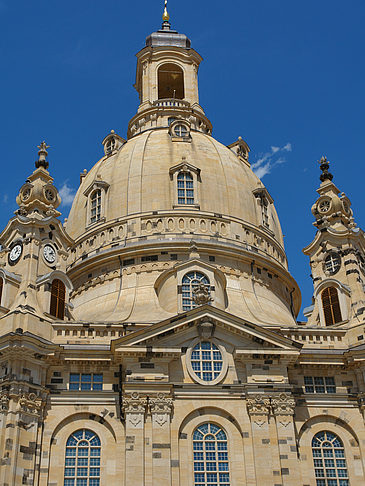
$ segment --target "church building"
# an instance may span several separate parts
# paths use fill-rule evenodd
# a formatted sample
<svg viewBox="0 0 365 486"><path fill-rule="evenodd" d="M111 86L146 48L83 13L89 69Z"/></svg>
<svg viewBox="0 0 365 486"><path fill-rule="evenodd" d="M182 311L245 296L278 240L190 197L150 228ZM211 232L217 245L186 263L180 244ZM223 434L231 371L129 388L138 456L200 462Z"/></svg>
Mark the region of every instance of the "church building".
<svg viewBox="0 0 365 486"><path fill-rule="evenodd" d="M129 123L126 140L113 130L103 139L104 155L89 171L84 170L67 220L60 222L60 195L53 183L46 142L40 143L35 169L18 192L16 212L0 235L0 481L1 486L357 486L365 485L365 286L365 234L356 226L349 198L334 184L329 162L323 156L319 169L318 197L311 209L316 229L315 238L305 249L313 280L313 303L303 311L307 322L296 322L302 301L299 287L289 272L279 219L270 193L250 168L248 144L241 138L226 147L212 137L212 125L198 99L198 71L202 58L192 47L188 37L172 29L166 6L161 29L149 35L137 56L136 87L139 97L138 110Z"/></svg>

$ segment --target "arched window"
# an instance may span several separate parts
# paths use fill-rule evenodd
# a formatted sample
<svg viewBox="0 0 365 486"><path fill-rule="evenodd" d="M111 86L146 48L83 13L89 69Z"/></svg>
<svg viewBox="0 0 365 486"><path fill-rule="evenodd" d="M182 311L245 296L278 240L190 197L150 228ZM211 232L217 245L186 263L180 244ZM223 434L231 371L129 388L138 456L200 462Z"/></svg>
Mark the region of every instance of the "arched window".
<svg viewBox="0 0 365 486"><path fill-rule="evenodd" d="M0 305L2 304L2 300L3 286L3 278L0 278Z"/></svg>
<svg viewBox="0 0 365 486"><path fill-rule="evenodd" d="M167 98L184 99L184 79L183 70L177 65L172 63L168 63L162 65L158 70L158 99L169 99Z"/></svg>
<svg viewBox="0 0 365 486"><path fill-rule="evenodd" d="M183 311L190 310L198 306L193 300L194 290L196 289L202 284L206 287L210 295L210 283L208 278L203 274L196 271L187 273L182 280L182 305Z"/></svg>
<svg viewBox="0 0 365 486"><path fill-rule="evenodd" d="M178 195L178 204L193 205L194 203L194 185L193 176L188 172L180 172L177 177Z"/></svg>
<svg viewBox="0 0 365 486"><path fill-rule="evenodd" d="M312 441L312 450L315 472L317 486L349 486L349 482L344 449L342 441L334 434L326 430L315 435Z"/></svg>
<svg viewBox="0 0 365 486"><path fill-rule="evenodd" d="M64 319L65 307L65 296L66 292L65 290L65 286L62 281L58 279L54 279L52 282L51 291L50 314L55 317L62 320Z"/></svg>
<svg viewBox="0 0 365 486"><path fill-rule="evenodd" d="M324 315L326 325L328 326L342 321L341 312L337 288L333 287L328 287L323 290L321 295Z"/></svg>
<svg viewBox="0 0 365 486"><path fill-rule="evenodd" d="M101 218L101 204L102 196L101 191L102 190L98 189L92 193L90 201L90 211L91 209L90 218L90 223L94 223L100 220Z"/></svg>
<svg viewBox="0 0 365 486"><path fill-rule="evenodd" d="M100 466L101 444L99 437L91 430L83 429L77 431L70 436L66 444L64 480L64 486L100 486Z"/></svg>
<svg viewBox="0 0 365 486"><path fill-rule="evenodd" d="M194 486L230 486L229 472L228 449L227 437L223 429L216 425L209 423L205 423L197 428L193 434L194 470Z"/></svg>

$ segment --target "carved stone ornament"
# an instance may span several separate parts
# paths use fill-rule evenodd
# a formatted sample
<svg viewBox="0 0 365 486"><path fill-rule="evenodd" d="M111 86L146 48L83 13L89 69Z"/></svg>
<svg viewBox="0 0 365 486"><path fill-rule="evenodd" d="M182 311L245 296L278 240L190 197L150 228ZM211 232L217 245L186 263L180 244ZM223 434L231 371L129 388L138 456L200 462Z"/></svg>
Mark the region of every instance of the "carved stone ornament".
<svg viewBox="0 0 365 486"><path fill-rule="evenodd" d="M285 393L281 393L280 395L273 397L271 401L273 413L276 416L290 416L294 415L295 405L295 400L289 395Z"/></svg>
<svg viewBox="0 0 365 486"><path fill-rule="evenodd" d="M193 295L192 299L194 303L198 306L206 304L212 301L213 300L210 296L209 290L206 285L203 284L203 283L199 283L193 290Z"/></svg>
<svg viewBox="0 0 365 486"><path fill-rule="evenodd" d="M263 395L256 395L247 399L247 409L250 416L268 416L270 411L270 398Z"/></svg>
<svg viewBox="0 0 365 486"><path fill-rule="evenodd" d="M0 396L0 412L7 412L9 409L9 402L10 400L8 395L4 393L1 393Z"/></svg>
<svg viewBox="0 0 365 486"><path fill-rule="evenodd" d="M147 404L147 397L140 397L138 392L134 392L130 394L123 397L123 405L122 409L124 413L129 414L144 414L146 410Z"/></svg>
<svg viewBox="0 0 365 486"><path fill-rule="evenodd" d="M149 401L149 407L152 414L157 413L164 413L171 414L173 407L173 399L169 396L165 394L161 393L160 393L154 398L150 398Z"/></svg>
<svg viewBox="0 0 365 486"><path fill-rule="evenodd" d="M158 393L157 397L149 399L149 405L150 411L152 415L152 423L162 427L169 422L173 407L173 399L167 395L162 393Z"/></svg>
<svg viewBox="0 0 365 486"><path fill-rule="evenodd" d="M33 393L23 393L19 399L17 408L21 413L25 413L27 414L41 416L46 403L45 399Z"/></svg>
<svg viewBox="0 0 365 486"><path fill-rule="evenodd" d="M204 321L199 323L198 326L198 330L199 336L200 336L204 339L208 339L212 337L214 335L215 327L214 323L208 320L204 320Z"/></svg>

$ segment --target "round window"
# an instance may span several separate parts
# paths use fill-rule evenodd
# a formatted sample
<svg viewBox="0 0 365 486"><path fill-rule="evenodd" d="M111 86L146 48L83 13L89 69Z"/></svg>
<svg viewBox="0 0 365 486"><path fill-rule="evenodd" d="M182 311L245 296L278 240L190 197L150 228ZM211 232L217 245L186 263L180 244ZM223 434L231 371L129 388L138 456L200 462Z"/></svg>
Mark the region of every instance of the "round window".
<svg viewBox="0 0 365 486"><path fill-rule="evenodd" d="M339 270L341 266L341 257L336 253L330 253L325 259L325 269L326 273L332 275L336 274Z"/></svg>
<svg viewBox="0 0 365 486"><path fill-rule="evenodd" d="M330 208L331 204L331 203L330 199L322 199L318 204L318 208L319 212L324 213L328 212Z"/></svg>
<svg viewBox="0 0 365 486"><path fill-rule="evenodd" d="M223 377L227 369L226 361L224 358L224 351L222 347L217 345L210 341L199 341L188 350L188 367L193 379L203 384L214 384L220 381Z"/></svg>
<svg viewBox="0 0 365 486"><path fill-rule="evenodd" d="M174 132L175 136L180 137L186 137L190 134L189 133L187 126L183 124L177 124L174 128Z"/></svg>

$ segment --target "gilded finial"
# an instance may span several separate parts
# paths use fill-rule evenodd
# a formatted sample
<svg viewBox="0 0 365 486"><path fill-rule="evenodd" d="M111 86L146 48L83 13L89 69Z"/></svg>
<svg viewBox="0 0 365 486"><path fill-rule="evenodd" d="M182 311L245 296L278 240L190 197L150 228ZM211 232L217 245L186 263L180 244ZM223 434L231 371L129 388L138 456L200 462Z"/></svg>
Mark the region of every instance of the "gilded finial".
<svg viewBox="0 0 365 486"><path fill-rule="evenodd" d="M165 5L163 15L162 17L164 22L168 22L170 18L169 14L167 10L167 0L165 0Z"/></svg>

